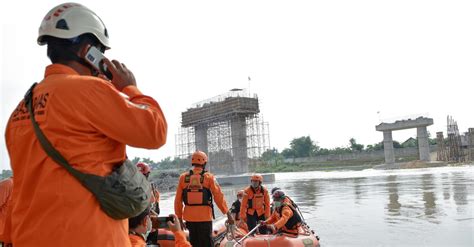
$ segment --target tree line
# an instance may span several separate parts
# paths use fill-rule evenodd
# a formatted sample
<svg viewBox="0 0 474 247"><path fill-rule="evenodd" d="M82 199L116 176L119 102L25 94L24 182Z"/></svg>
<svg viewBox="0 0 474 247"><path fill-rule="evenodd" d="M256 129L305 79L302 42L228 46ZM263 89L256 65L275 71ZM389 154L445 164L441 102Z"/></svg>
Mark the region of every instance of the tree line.
<svg viewBox="0 0 474 247"><path fill-rule="evenodd" d="M297 158L312 157L320 155L343 154L358 152L383 150L383 142L372 144L366 146L357 142L355 138L349 138L348 146L342 147L338 147L330 149L318 146L316 141L312 140L310 136L301 136L303 137L294 138L290 143L289 147L284 149L280 152L275 148L269 149L262 153L260 159L264 161L273 161L276 163L281 163L284 159L293 158ZM132 161L134 164L141 161L150 165L153 170L181 170L189 168L189 158L171 157L167 157L159 161L155 161L150 158L145 158L135 157ZM417 139L411 138L402 143L395 141L393 141L394 148L418 147L418 143ZM2 180L13 175L11 170L3 170L0 176ZM429 138L430 145L436 145L436 139ZM210 157L214 155L211 152ZM215 154L222 156L222 154Z"/></svg>
<svg viewBox="0 0 474 247"><path fill-rule="evenodd" d="M283 158L295 158L312 157L320 155L343 154L351 153L355 152L372 151L383 150L384 148L383 142L372 144L366 146L357 142L355 138L350 138L349 141L348 146L344 147L338 147L330 149L321 147L317 145L317 142L313 141L310 136L303 136L298 138L294 138L290 143L290 147L286 148L280 153L275 148L265 151L262 155L262 160L267 160L276 159L274 158L280 156ZM393 141L394 148L399 148L418 147L418 139L411 138L403 143ZM430 137L429 141L430 145L436 145L436 139L431 139Z"/></svg>

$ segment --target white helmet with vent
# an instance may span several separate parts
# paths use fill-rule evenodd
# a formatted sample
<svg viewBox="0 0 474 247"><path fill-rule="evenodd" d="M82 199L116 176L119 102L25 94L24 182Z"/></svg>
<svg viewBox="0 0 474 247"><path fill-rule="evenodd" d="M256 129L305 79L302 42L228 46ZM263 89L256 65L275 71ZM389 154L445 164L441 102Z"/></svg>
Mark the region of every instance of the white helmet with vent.
<svg viewBox="0 0 474 247"><path fill-rule="evenodd" d="M93 35L108 49L110 48L107 29L102 21L93 11L82 5L75 3L64 3L55 7L49 11L43 20L39 29L38 44L42 45L46 44L44 37L49 36L65 39L71 39L83 34L89 33Z"/></svg>

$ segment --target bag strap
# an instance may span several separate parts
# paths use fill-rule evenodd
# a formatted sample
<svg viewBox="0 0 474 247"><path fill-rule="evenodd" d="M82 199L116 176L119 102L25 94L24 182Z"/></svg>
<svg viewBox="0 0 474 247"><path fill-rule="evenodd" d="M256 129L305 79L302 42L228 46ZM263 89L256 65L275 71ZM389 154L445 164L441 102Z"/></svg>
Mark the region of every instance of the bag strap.
<svg viewBox="0 0 474 247"><path fill-rule="evenodd" d="M83 173L73 168L67 161L52 145L40 128L34 117L33 104L33 91L37 83L35 82L30 88L24 96L24 100L30 116L31 121L33 125L35 133L42 147L47 154L58 164L65 168L66 170L80 181L82 182L86 175Z"/></svg>

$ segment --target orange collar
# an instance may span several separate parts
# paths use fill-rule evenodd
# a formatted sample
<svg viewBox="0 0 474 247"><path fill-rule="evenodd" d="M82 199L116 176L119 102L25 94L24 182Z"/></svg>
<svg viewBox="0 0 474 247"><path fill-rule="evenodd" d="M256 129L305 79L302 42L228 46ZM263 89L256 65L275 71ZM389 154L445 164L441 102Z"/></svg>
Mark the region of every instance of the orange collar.
<svg viewBox="0 0 474 247"><path fill-rule="evenodd" d="M65 74L76 75L80 75L74 69L66 65L60 64L51 64L46 67L45 73L45 77L56 74Z"/></svg>

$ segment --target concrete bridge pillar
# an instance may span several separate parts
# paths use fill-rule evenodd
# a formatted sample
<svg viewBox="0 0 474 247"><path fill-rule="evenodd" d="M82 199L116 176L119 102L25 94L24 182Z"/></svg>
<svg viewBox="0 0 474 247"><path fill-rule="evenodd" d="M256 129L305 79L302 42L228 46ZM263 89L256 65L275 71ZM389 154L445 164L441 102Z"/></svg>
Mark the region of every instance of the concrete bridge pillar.
<svg viewBox="0 0 474 247"><path fill-rule="evenodd" d="M387 164L393 164L395 163L395 159L393 143L392 135L392 131L388 130L389 131L383 131L384 140L383 141L384 146L385 162Z"/></svg>
<svg viewBox="0 0 474 247"><path fill-rule="evenodd" d="M200 150L204 152L209 156L208 149L208 144L207 133L208 127L205 125L197 125L199 126L195 126L195 137L196 149Z"/></svg>
<svg viewBox="0 0 474 247"><path fill-rule="evenodd" d="M231 120L231 129L232 143L233 161L233 165L234 173L244 173L248 172L248 167L247 144L246 119L245 116L239 116Z"/></svg>
<svg viewBox="0 0 474 247"><path fill-rule="evenodd" d="M419 159L422 161L430 161L429 139L428 136L427 127L425 126L421 127L417 127L417 135L418 143L419 155Z"/></svg>

